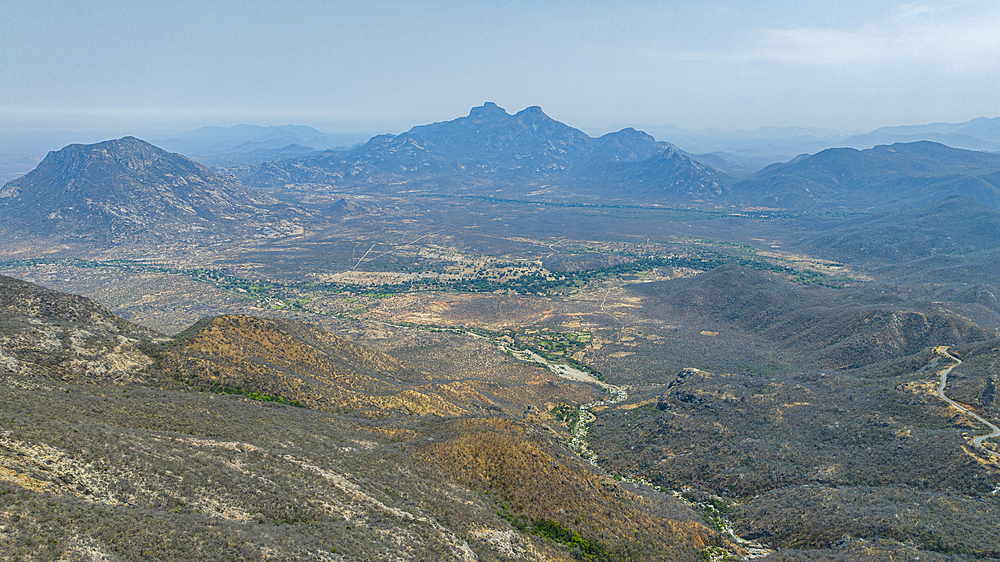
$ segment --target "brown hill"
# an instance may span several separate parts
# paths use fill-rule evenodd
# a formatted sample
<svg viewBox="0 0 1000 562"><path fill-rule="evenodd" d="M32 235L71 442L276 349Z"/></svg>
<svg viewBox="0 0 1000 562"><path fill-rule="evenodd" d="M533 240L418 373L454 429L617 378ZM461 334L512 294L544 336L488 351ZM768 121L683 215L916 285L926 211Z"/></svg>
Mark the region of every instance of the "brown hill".
<svg viewBox="0 0 1000 562"><path fill-rule="evenodd" d="M687 508L658 494L645 493L614 481L576 456L557 446L536 427L507 419L468 419L442 422L440 430L446 432L447 438L424 446L417 456L440 467L453 478L476 490L499 499L508 510L503 514L517 524L529 525L539 520L552 520L590 540L605 545L621 559L627 559L630 547L647 555L681 560L693 550L718 543L719 537Z"/></svg>
<svg viewBox="0 0 1000 562"><path fill-rule="evenodd" d="M994 334L957 315L942 311L929 304L906 302L889 292L874 291L864 287L833 288L817 286L800 286L769 273L733 266L724 266L694 277L634 285L631 290L650 299L654 313L665 318L675 316L710 318L764 338L782 349L791 350L799 360L811 358L828 367L853 368L910 355L932 345L957 345L992 339Z"/></svg>
<svg viewBox="0 0 1000 562"><path fill-rule="evenodd" d="M178 336L175 344L166 354L166 364L174 376L200 386L223 387L250 392L256 391L296 401L318 410L355 413L376 417L392 412L411 414L459 415L473 413L501 413L502 409L492 400L478 391L474 385L461 381L436 380L428 373L388 355L362 347L310 325L293 321L230 315L202 321Z"/></svg>
<svg viewBox="0 0 1000 562"><path fill-rule="evenodd" d="M117 318L89 300L0 277L0 338L5 382L0 391L0 515L3 552L13 559L279 560L507 560L568 561L590 552L592 560L694 560L704 544L724 544L724 539L698 521L697 515L672 497L629 491L572 454L555 432L534 418L512 421L485 391L521 396L522 402L536 400L546 391L513 393L505 382L449 380L301 323L232 316L204 320L162 347L162 337ZM193 392L168 374L198 386L241 396ZM313 408L294 408L265 401L278 396Z"/></svg>

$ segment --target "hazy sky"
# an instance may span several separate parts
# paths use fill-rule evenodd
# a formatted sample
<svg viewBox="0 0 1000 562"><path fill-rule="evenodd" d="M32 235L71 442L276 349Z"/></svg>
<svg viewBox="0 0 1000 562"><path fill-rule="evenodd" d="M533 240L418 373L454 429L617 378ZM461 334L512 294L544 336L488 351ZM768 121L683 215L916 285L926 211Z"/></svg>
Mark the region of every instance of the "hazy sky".
<svg viewBox="0 0 1000 562"><path fill-rule="evenodd" d="M121 130L188 129L203 125L306 123L329 132L401 132L412 125L455 118L489 99L512 112L538 104L551 116L579 128L601 129L673 123L689 129L734 129L792 125L861 132L885 125L956 122L1000 113L1000 1L933 1L915 3L858 1L483 2L165 1L0 1L0 127Z"/></svg>

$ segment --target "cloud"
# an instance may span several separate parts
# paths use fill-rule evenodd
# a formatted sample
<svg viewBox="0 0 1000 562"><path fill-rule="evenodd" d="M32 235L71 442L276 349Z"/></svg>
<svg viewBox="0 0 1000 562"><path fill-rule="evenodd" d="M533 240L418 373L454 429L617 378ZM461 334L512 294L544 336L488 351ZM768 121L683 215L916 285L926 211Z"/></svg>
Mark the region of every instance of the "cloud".
<svg viewBox="0 0 1000 562"><path fill-rule="evenodd" d="M753 29L741 43L722 50L644 50L641 55L679 61L734 64L771 63L818 67L881 64L934 63L978 69L1000 69L1000 35L997 31L1000 8L987 9L985 14L968 15L926 6L903 5L882 20L849 28L797 26Z"/></svg>
<svg viewBox="0 0 1000 562"><path fill-rule="evenodd" d="M893 21L906 21L927 16L934 15L940 13L940 9L931 6L910 4L903 4L897 8L895 12L889 19Z"/></svg>

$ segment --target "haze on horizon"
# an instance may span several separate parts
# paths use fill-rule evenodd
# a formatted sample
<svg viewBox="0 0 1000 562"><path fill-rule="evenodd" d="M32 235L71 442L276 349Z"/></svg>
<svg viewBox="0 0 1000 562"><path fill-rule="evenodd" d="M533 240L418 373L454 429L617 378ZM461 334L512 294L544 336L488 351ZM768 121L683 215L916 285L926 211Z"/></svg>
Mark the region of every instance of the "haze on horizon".
<svg viewBox="0 0 1000 562"><path fill-rule="evenodd" d="M257 2L112 2L52 0L28 3L0 0L0 128L10 131L85 130L137 135L145 131L181 131L208 125L298 123L334 133L400 132L414 125L452 119L489 100L512 112L538 104L553 118L590 131L672 124L691 130L799 126L857 133L883 126L964 121L980 116L995 117L1000 85L1000 3L981 0L871 3L854 0L816 5L788 1L630 2L392 2L364 3L264 0Z"/></svg>

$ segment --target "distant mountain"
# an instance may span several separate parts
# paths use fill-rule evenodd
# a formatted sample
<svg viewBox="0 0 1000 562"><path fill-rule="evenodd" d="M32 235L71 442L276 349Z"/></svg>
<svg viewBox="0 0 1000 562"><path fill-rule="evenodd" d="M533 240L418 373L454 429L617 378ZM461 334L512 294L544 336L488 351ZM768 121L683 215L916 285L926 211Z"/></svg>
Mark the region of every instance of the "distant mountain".
<svg viewBox="0 0 1000 562"><path fill-rule="evenodd" d="M239 150L243 145L232 151L199 156L196 160L207 166L228 169L241 166L255 166L270 161L303 157L320 152L315 148L296 143L292 143L278 148L268 148L260 147L249 150Z"/></svg>
<svg viewBox="0 0 1000 562"><path fill-rule="evenodd" d="M745 204L784 208L864 211L919 206L955 193L1000 209L1000 155L956 149L936 143L923 141L914 143L899 143L861 151L849 148L828 149L811 156L798 158L786 164L775 164L734 185L734 194L739 201Z"/></svg>
<svg viewBox="0 0 1000 562"><path fill-rule="evenodd" d="M880 144L887 144L925 140L937 142L956 148L985 151L1000 151L1000 117L992 118L981 117L962 123L936 123L924 125L883 127L862 135L855 135L844 140L844 146L859 148L868 148Z"/></svg>
<svg viewBox="0 0 1000 562"><path fill-rule="evenodd" d="M741 177L757 171L770 164L787 161L802 153L814 153L828 148L843 146L844 135L835 131L813 128L791 127L763 127L751 130L724 131L716 129L709 129L692 132L670 125L660 127L653 127L644 129L659 140L672 142L698 161L712 166L728 174ZM729 162L738 164L733 166L712 158L713 153Z"/></svg>
<svg viewBox="0 0 1000 562"><path fill-rule="evenodd" d="M657 142L650 134L630 128L626 128L620 131L606 134L596 139L596 143L592 150L582 162L576 165L575 169L585 174L595 174L599 175L623 169L632 164L646 161L667 150L677 150L674 146L668 143Z"/></svg>
<svg viewBox="0 0 1000 562"><path fill-rule="evenodd" d="M260 126L242 124L231 127L204 127L169 138L156 140L157 144L169 150L200 158L207 155L225 153L243 153L263 149L275 149L285 147L291 144L298 144L319 149L328 149L351 146L363 142L365 137L358 135L342 134L338 135L325 133L308 126L296 125L274 126Z"/></svg>
<svg viewBox="0 0 1000 562"><path fill-rule="evenodd" d="M471 110L469 115L454 120L418 126L399 136L385 135L373 138L366 145L349 151L326 151L300 158L264 163L244 180L250 185L271 189L307 185L346 188L399 190L402 184L438 191L475 192L488 181L492 186L488 193L495 196L497 183L508 194L523 195L543 184L554 194L634 200L638 194L645 199L696 202L710 192L718 196L730 182L725 175L678 152L670 143L658 143L652 136L630 128L595 138L549 117L539 107L529 107L513 115L491 102Z"/></svg>
<svg viewBox="0 0 1000 562"><path fill-rule="evenodd" d="M732 182L732 178L683 154L672 147L648 159L632 165L609 179L625 190L634 195L646 196L655 199L664 199L697 202L721 202Z"/></svg>
<svg viewBox="0 0 1000 562"><path fill-rule="evenodd" d="M349 151L325 151L294 159L266 162L251 173L246 180L250 185L265 187L285 186L291 184L336 185L384 185L428 180L432 178L457 174L461 169L459 165L445 156L439 149L422 138L408 133L397 136L387 135L376 136L363 146Z"/></svg>
<svg viewBox="0 0 1000 562"><path fill-rule="evenodd" d="M414 127L407 134L421 136L435 146L448 158L455 160L459 165L473 172L523 171L530 172L542 172L567 169L584 160L594 151L595 141L583 132L550 118L537 106L529 107L511 116L493 102L471 109L469 116L449 121Z"/></svg>
<svg viewBox="0 0 1000 562"><path fill-rule="evenodd" d="M133 136L89 145L71 145L50 154L32 171L19 179L8 182L0 191L0 227L13 234L55 235L109 242L130 240L138 236L156 238L185 236L218 229L238 231L267 214L264 206L276 202L267 196L257 195L236 180L224 177L178 154L171 154Z"/></svg>

